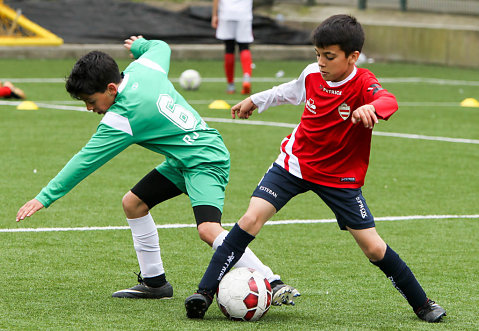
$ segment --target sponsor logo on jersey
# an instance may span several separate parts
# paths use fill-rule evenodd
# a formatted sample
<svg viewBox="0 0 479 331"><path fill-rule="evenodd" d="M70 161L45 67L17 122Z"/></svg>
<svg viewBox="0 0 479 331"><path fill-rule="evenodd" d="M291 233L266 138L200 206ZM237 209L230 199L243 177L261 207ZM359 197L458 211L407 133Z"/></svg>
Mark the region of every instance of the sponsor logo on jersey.
<svg viewBox="0 0 479 331"><path fill-rule="evenodd" d="M341 180L339 181L344 182L356 182L356 181L355 177L343 177L339 179Z"/></svg>
<svg viewBox="0 0 479 331"><path fill-rule="evenodd" d="M326 88L322 85L320 85L320 89L324 92L330 94L341 96L342 95L342 91L341 90L337 90L329 89Z"/></svg>
<svg viewBox="0 0 479 331"><path fill-rule="evenodd" d="M265 192L271 195L276 198L277 198L277 193L266 187L262 186L260 186L259 189L260 190Z"/></svg>
<svg viewBox="0 0 479 331"><path fill-rule="evenodd" d="M360 197L359 196L355 198L358 203L361 216L363 219L367 217L367 212L362 201Z"/></svg>
<svg viewBox="0 0 479 331"><path fill-rule="evenodd" d="M306 109L311 112L311 113L316 114L316 105L314 104L314 100L311 98L309 98L306 102Z"/></svg>
<svg viewBox="0 0 479 331"><path fill-rule="evenodd" d="M338 108L338 109L339 114L343 120L345 120L349 118L351 112L350 105L349 107L346 103L342 103Z"/></svg>

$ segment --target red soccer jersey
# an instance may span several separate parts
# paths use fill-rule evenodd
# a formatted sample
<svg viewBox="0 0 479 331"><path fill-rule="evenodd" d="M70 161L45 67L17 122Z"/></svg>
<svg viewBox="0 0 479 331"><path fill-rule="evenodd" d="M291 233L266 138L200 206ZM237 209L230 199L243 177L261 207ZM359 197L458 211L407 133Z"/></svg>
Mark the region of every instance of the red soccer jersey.
<svg viewBox="0 0 479 331"><path fill-rule="evenodd" d="M325 81L322 77L317 62L306 67L298 79L252 96L252 100L258 107L260 112L271 106L288 103L297 104L305 101L305 106L301 121L291 134L284 139L281 144L281 152L276 161L281 166L295 176L319 184L332 187L351 188L357 188L363 186L369 160L372 130L366 128L360 123L354 125L351 120L351 115L354 110L363 105L370 104L374 105L378 118L386 120L397 110L398 106L394 95L383 89L374 75L367 69L357 68L344 80L340 82Z"/></svg>

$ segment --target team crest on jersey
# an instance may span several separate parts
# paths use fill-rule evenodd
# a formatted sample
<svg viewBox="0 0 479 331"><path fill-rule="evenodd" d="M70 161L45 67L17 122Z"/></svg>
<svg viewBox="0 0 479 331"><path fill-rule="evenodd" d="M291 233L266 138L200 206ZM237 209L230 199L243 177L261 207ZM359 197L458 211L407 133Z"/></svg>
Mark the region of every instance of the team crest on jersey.
<svg viewBox="0 0 479 331"><path fill-rule="evenodd" d="M349 118L351 111L350 107L345 103L342 103L338 108L339 115L340 115L343 120L345 120Z"/></svg>

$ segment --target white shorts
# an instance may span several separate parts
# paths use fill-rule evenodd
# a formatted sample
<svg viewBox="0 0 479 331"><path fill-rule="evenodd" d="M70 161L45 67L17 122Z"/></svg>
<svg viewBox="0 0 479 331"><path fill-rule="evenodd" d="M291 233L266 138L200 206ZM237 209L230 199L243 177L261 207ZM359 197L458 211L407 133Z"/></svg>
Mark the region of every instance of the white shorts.
<svg viewBox="0 0 479 331"><path fill-rule="evenodd" d="M218 25L216 31L216 38L222 40L234 40L239 43L252 43L254 39L252 29L252 20L243 20L239 21L233 20L224 20L218 19Z"/></svg>

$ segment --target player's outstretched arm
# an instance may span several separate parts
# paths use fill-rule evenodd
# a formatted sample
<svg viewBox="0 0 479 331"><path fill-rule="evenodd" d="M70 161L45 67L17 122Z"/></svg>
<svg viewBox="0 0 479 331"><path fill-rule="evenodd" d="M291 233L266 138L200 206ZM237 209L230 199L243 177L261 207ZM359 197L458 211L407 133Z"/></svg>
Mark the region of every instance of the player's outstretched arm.
<svg viewBox="0 0 479 331"><path fill-rule="evenodd" d="M360 107L353 111L351 118L353 124L356 124L360 122L367 128L372 129L374 125L378 123L378 119L375 112L375 107L372 105L368 104Z"/></svg>
<svg viewBox="0 0 479 331"><path fill-rule="evenodd" d="M257 109L257 107L252 101L250 97L248 97L242 101L231 108L231 114L233 119L235 119L237 115L238 117L239 118L246 119L250 117L255 109Z"/></svg>
<svg viewBox="0 0 479 331"><path fill-rule="evenodd" d="M36 212L44 207L42 203L35 199L32 199L26 203L21 207L17 213L16 220L18 222L26 218L31 216Z"/></svg>

